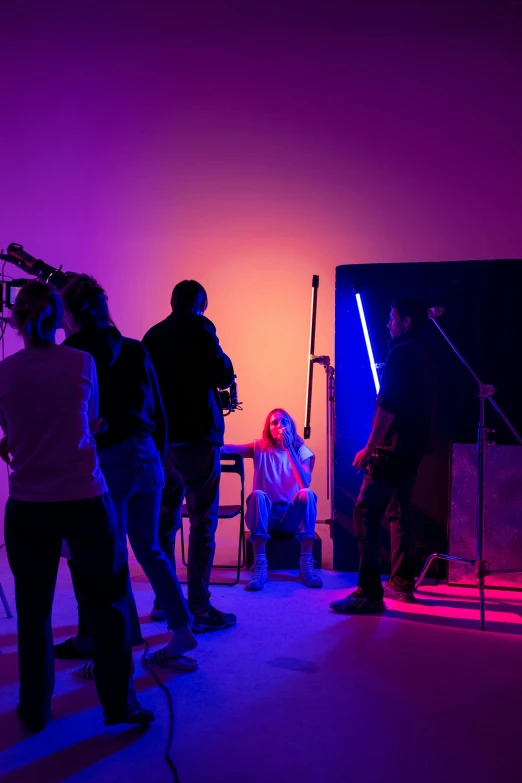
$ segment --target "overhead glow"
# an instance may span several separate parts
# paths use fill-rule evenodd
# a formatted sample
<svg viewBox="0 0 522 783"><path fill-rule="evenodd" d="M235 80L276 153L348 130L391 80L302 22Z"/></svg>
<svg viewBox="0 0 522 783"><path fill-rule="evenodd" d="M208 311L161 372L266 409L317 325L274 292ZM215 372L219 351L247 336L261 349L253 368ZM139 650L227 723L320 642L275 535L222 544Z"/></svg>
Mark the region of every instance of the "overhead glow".
<svg viewBox="0 0 522 783"><path fill-rule="evenodd" d="M377 367L375 361L372 347L362 302L361 295L356 292L356 298L364 336L372 373L377 395L380 389L380 384L377 371Z"/></svg>

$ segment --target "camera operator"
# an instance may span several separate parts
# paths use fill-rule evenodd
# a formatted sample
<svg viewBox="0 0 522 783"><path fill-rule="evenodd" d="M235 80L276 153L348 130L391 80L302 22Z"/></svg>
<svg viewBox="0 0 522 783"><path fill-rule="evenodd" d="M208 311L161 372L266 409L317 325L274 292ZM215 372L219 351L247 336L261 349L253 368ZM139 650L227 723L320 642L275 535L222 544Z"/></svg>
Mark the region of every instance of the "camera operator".
<svg viewBox="0 0 522 783"><path fill-rule="evenodd" d="M190 521L188 556L188 605L194 616L192 630L197 633L228 628L236 623L235 615L221 612L210 604L209 582L215 551L215 533L218 521L219 486L221 473L220 448L223 444L224 418L218 390L228 388L235 377L232 363L220 346L213 323L204 316L208 303L206 292L201 284L193 280L184 280L176 285L171 296L172 314L149 330L143 339L155 368L167 418L169 444L165 464L166 483L162 503L166 511L160 518L160 543L173 565L175 536L181 525L181 509L185 497ZM152 618L160 620L162 607L157 595Z"/></svg>
<svg viewBox="0 0 522 783"><path fill-rule="evenodd" d="M17 613L20 690L18 716L30 731L41 731L51 719L51 699L54 687L54 669L51 613L62 542L66 539L92 628L95 679L107 726L119 723L146 724L155 718L152 713L139 707L131 680L132 663L126 591L128 572L126 556L118 537L116 516L99 463L88 421L97 419L98 391L95 363L90 355L55 343L55 333L62 320L62 305L59 295L50 285L36 281L23 285L13 306L13 323L24 340L24 349L0 362L0 424L4 432L0 455L12 465L5 515L5 538L9 563L14 576Z"/></svg>
<svg viewBox="0 0 522 783"><path fill-rule="evenodd" d="M423 336L424 327L427 322L427 308L416 298L403 298L392 302L388 328L391 340L371 432L366 446L355 455L353 466L366 471L353 513L355 528L359 545L360 565L358 588L344 599L331 603L334 612L345 614L362 614L385 611L383 596L404 602L414 602L414 545L411 500L419 465L424 455L432 451L434 435L434 378L432 361ZM381 519L385 512L390 524L391 550L391 575L384 589L380 577L379 564Z"/></svg>

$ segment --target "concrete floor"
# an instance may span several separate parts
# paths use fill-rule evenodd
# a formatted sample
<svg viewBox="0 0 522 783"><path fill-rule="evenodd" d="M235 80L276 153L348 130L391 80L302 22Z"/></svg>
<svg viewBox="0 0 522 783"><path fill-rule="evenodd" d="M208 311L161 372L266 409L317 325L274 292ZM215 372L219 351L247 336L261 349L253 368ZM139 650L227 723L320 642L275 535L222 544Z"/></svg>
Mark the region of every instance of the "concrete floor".
<svg viewBox="0 0 522 783"><path fill-rule="evenodd" d="M244 591L245 573L239 586L213 588L215 606L238 614L237 628L198 637L198 672L183 675L164 672L161 677L171 693L175 711L173 753L182 783L284 783L329 783L360 780L366 783L404 783L414 779L426 783L517 782L521 780L520 725L522 694L522 594L488 590L488 633L478 631L478 610L475 590L426 586L413 607L390 602L385 616L344 618L329 611L328 602L344 595L356 576L324 570L324 589L311 591L296 581L295 573L276 573L262 592L253 594ZM0 769L2 783L77 783L111 781L167 783L173 779L164 757L169 725L167 697L140 663L140 651L136 651L136 683L143 705L155 711L157 719L145 733L135 728L105 728L93 685L74 678L76 664L58 660L53 722L40 735L28 736L15 717L17 698L16 619L8 620L0 609ZM65 563L60 568L53 617L55 638L60 641L74 632L76 608ZM152 590L137 564L132 560L133 585L145 635L154 650L167 640L166 625L149 622ZM0 552L0 579L14 610L12 580L3 548ZM330 541L325 537L325 563L331 562ZM224 537L219 551L234 545Z"/></svg>

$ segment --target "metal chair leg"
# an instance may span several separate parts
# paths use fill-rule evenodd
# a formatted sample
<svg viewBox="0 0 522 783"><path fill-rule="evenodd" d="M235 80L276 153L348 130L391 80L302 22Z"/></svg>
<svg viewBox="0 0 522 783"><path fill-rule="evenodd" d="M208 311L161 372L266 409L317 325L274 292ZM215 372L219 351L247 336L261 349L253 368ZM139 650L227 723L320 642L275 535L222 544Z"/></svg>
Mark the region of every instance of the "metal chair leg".
<svg viewBox="0 0 522 783"><path fill-rule="evenodd" d="M244 527L244 515L241 511L240 516L240 524L237 565L216 565L215 568L235 569L236 573L236 577L234 581L210 581L208 585L219 586L234 586L238 584L240 580L241 570L246 564L246 541ZM189 566L185 552L183 521L180 529L181 547L182 562L185 567ZM180 584L187 584L187 580L180 580Z"/></svg>
<svg viewBox="0 0 522 783"><path fill-rule="evenodd" d="M8 618L12 618L13 616L11 610L1 583L0 584L0 599L3 605L5 611Z"/></svg>
<svg viewBox="0 0 522 783"><path fill-rule="evenodd" d="M182 562L185 567L189 566L188 565L188 561L187 563L185 552L184 538L183 517L182 519L180 531L181 544L182 558Z"/></svg>

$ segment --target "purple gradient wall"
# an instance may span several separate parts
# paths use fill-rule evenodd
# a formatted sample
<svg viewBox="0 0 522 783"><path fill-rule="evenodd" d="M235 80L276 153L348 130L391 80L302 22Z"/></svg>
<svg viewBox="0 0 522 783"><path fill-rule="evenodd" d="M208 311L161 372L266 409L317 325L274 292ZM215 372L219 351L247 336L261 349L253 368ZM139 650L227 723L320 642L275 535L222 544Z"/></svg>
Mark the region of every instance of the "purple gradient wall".
<svg viewBox="0 0 522 783"><path fill-rule="evenodd" d="M114 318L123 331L136 338L167 313L172 284L187 276L199 278L209 291L209 314L236 366L245 411L229 418L228 441L257 438L266 411L279 403L303 420L311 276L321 274L317 350L333 354L335 266L343 263L517 257L522 255L522 100L522 5L508 2L409 1L275 2L183 2L26 3L22 0L0 10L2 75L0 248L15 240L47 262L96 275L108 290ZM323 377L317 372L311 444L318 454L315 488L320 495L320 518L329 515L325 498ZM17 340L9 334L6 350L15 350Z"/></svg>

